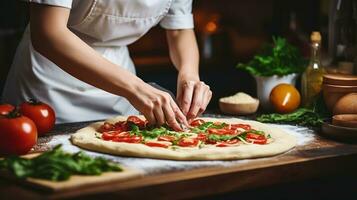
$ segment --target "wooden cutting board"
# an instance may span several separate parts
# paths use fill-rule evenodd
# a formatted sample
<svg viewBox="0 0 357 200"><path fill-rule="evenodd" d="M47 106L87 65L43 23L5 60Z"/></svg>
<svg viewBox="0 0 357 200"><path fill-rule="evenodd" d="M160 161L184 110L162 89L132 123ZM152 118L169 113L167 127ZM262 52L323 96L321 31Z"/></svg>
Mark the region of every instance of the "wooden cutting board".
<svg viewBox="0 0 357 200"><path fill-rule="evenodd" d="M21 184L36 188L50 192L59 192L63 191L76 190L100 185L111 184L115 184L131 179L139 178L143 176L144 172L140 170L122 166L123 171L119 172L108 172L104 173L99 176L91 176L75 175L71 176L69 180L63 181L58 181L58 182L46 180L30 178L24 179L18 179L11 175L7 173L0 173L0 177L4 177L17 182ZM40 154L32 154L29 155L24 156L28 158L34 157Z"/></svg>

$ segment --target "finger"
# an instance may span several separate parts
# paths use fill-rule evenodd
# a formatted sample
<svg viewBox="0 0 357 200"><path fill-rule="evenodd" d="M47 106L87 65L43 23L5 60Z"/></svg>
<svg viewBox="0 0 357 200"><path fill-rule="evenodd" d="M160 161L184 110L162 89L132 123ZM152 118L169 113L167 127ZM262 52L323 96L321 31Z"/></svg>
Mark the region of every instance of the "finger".
<svg viewBox="0 0 357 200"><path fill-rule="evenodd" d="M156 119L153 112L152 111L148 111L150 112L143 113L145 117L148 121L149 126L150 125L152 125L156 124Z"/></svg>
<svg viewBox="0 0 357 200"><path fill-rule="evenodd" d="M188 118L191 119L196 117L200 109L203 102L202 103L204 93L205 91L204 87L203 82L198 83L200 84L196 84L195 90L193 96L193 98L190 109L187 115Z"/></svg>
<svg viewBox="0 0 357 200"><path fill-rule="evenodd" d="M203 96L203 101L201 102L203 102L200 109L198 113L198 116L202 114L206 109L212 97L212 92L209 88L208 86Z"/></svg>
<svg viewBox="0 0 357 200"><path fill-rule="evenodd" d="M177 88L176 99L179 104L180 107L182 107L182 102L183 92L182 85L179 84Z"/></svg>
<svg viewBox="0 0 357 200"><path fill-rule="evenodd" d="M187 127L189 127L189 125L187 121L187 119L183 113L181 111L174 101L171 101L171 107L173 111L178 122L183 125Z"/></svg>
<svg viewBox="0 0 357 200"><path fill-rule="evenodd" d="M186 116L190 108L192 100L192 98L194 90L194 85L195 85L193 81L189 81L185 83L184 84L182 87L183 93L182 98L180 104L181 109L184 115Z"/></svg>
<svg viewBox="0 0 357 200"><path fill-rule="evenodd" d="M165 116L163 111L162 110L161 106L159 107L158 105L155 109L154 107L154 115L156 120L156 124L160 126L164 124L165 122Z"/></svg>
<svg viewBox="0 0 357 200"><path fill-rule="evenodd" d="M175 114L170 104L170 103L166 104L165 104L163 108L167 124L176 131L182 131L182 129L180 125L179 124L176 119Z"/></svg>

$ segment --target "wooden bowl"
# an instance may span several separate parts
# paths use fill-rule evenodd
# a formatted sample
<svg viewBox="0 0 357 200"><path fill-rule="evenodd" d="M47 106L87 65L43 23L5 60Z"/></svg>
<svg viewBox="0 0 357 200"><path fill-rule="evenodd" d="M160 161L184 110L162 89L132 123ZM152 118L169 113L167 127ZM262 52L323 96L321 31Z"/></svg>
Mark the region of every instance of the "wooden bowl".
<svg viewBox="0 0 357 200"><path fill-rule="evenodd" d="M231 103L225 102L221 100L220 99L219 104L220 110L224 113L228 114L241 115L245 115L252 114L256 112L259 106L259 100L257 99L255 99L255 101L251 103Z"/></svg>
<svg viewBox="0 0 357 200"><path fill-rule="evenodd" d="M357 76L352 75L334 74L325 74L323 77L323 84L333 85L348 86L356 86L357 84Z"/></svg>
<svg viewBox="0 0 357 200"><path fill-rule="evenodd" d="M332 124L336 126L348 127L353 128L357 128L357 114L342 114L340 115L334 115L332 119Z"/></svg>

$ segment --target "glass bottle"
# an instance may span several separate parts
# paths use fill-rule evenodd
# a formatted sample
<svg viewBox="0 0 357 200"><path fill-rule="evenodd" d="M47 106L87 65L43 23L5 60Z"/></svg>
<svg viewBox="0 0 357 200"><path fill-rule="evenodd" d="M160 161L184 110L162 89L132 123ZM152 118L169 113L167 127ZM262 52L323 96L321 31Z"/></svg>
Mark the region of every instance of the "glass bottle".
<svg viewBox="0 0 357 200"><path fill-rule="evenodd" d="M317 98L321 90L322 83L323 79L323 76L325 72L324 68L321 65L320 57L321 41L321 36L320 32L312 32L310 39L311 39L311 52L310 59L309 63L302 76L301 86L302 102L303 106L307 107L312 106L313 103Z"/></svg>

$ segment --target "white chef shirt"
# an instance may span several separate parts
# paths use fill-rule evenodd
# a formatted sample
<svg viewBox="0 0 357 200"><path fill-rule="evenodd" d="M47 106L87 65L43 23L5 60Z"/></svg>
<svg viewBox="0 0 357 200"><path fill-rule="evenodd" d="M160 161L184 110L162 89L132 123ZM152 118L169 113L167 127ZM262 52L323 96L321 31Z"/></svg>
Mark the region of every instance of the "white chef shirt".
<svg viewBox="0 0 357 200"><path fill-rule="evenodd" d="M26 0L31 2L53 6L58 6L70 9L70 14L68 24L69 29L108 60L122 67L135 74L134 65L129 55L126 45L133 43L146 33L149 29L159 23L164 29L193 29L193 17L191 13L192 5L192 0ZM36 51L31 44L29 25L26 30L20 43L7 79L2 97L4 102L18 104L30 98L35 98L41 101L49 103L55 109L57 116L57 123L74 122L103 119L117 115L137 114L137 112L125 98L111 94L100 89L96 88L77 79L67 73Z"/></svg>

